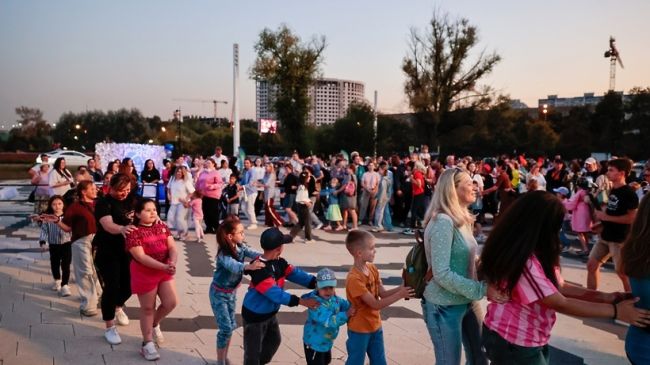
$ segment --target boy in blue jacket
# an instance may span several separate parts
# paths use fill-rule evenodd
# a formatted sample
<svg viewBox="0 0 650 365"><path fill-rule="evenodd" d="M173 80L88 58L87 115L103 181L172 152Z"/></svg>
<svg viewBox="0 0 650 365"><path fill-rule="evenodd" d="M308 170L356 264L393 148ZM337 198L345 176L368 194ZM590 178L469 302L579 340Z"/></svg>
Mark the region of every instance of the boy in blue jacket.
<svg viewBox="0 0 650 365"><path fill-rule="evenodd" d="M324 268L317 273L317 289L303 296L303 298L307 298L316 299L320 304L317 309L308 309L308 317L303 332L303 337L305 356L308 365L325 365L331 363L331 349L339 331L339 327L347 323L349 317L353 316L356 311L347 300L339 297L335 294L336 280L335 273L328 268Z"/></svg>
<svg viewBox="0 0 650 365"><path fill-rule="evenodd" d="M301 305L311 308L316 308L319 304L316 299L302 298L288 293L283 289L286 280L314 290L317 278L291 265L284 259L280 257L283 249L283 244L291 242L293 238L289 235L284 235L279 229L274 227L264 231L260 239L263 254L256 259L264 263L265 267L261 269L244 273L251 276L250 286L243 301L242 310L242 315L244 326L244 365L251 365L267 364L271 361L281 342L281 335L276 315L281 305L294 306Z"/></svg>

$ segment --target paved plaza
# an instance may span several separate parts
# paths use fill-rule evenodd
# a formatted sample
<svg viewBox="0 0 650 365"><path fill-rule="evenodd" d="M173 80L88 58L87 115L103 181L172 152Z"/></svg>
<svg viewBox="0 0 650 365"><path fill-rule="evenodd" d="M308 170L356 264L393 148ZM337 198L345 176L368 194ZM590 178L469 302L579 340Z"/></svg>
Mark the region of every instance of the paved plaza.
<svg viewBox="0 0 650 365"><path fill-rule="evenodd" d="M141 339L138 318L138 303L135 295L128 301L126 310L131 320L131 325L119 328L123 343L112 347L103 338L103 323L99 316L89 318L80 316L76 284L72 281L72 296L63 299L50 289L52 281L47 252L41 252L38 243L38 229L25 224L25 217L11 216L10 212L25 213L29 208L1 203L4 214L0 219L0 365L83 364L94 365L147 363L139 354ZM161 358L156 364L214 364L216 360L215 345L216 327L208 299L208 293L217 248L214 235L209 235L206 243L178 242L180 252L176 280L180 304L161 325L166 339L160 350ZM559 314L551 339L553 364L625 364L624 343L625 327L606 320L584 320ZM421 316L419 300L401 301L382 311L386 352L390 364L434 364L432 345ZM315 274L322 266L333 269L339 278L337 294L345 296L344 279L352 261L344 245L344 234L317 230L315 234L316 244L295 243L286 246L283 256L291 263ZM385 286L389 288L400 284L403 261L413 241L413 237L395 233L378 233L376 262ZM304 364L302 329L306 315L304 307L283 307L278 315L284 340L272 364ZM585 263L574 258L562 258L563 274L567 281L583 284L586 279ZM233 364L243 363L242 330L239 326L233 337L230 355ZM343 364L346 358L345 346L346 332L343 328L333 350L333 364ZM602 289L608 291L620 290L620 283L611 269L604 269ZM259 250L261 228L246 232L246 242ZM245 278L238 293L238 314L248 282ZM297 295L307 291L289 283L287 289Z"/></svg>

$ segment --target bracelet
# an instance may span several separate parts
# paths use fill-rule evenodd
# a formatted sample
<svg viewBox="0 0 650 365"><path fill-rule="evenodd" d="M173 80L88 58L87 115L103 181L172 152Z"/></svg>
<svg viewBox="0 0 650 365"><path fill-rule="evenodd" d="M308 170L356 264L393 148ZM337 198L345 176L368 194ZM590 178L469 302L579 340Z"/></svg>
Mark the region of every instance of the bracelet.
<svg viewBox="0 0 650 365"><path fill-rule="evenodd" d="M618 319L617 318L617 306L616 304L612 304L614 309L614 316L611 318L614 320Z"/></svg>

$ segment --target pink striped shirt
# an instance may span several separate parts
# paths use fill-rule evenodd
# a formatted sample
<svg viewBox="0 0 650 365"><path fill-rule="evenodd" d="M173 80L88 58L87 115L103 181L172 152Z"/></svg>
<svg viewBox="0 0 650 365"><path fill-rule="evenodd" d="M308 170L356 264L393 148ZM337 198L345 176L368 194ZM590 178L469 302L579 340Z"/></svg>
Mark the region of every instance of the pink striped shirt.
<svg viewBox="0 0 650 365"><path fill-rule="evenodd" d="M555 311L545 306L539 301L559 291L546 276L538 259L533 254L526 263L526 267L513 290L510 301L503 304L489 302L484 323L487 327L496 332L503 338L509 342L520 346L529 347L543 346L548 343L552 328L556 320ZM556 275L559 286L564 282L557 267Z"/></svg>

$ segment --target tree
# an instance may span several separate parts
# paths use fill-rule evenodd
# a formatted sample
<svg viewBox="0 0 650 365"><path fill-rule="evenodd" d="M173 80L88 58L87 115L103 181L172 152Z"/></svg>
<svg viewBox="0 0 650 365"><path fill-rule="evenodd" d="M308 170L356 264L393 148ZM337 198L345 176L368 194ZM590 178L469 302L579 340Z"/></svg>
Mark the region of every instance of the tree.
<svg viewBox="0 0 650 365"><path fill-rule="evenodd" d="M16 113L19 117L17 121L18 127L14 128L10 131L8 139L5 148L8 150L19 150L42 151L50 149L52 145L52 139L50 135L52 128L43 118L43 112L36 108L31 108L22 106L15 109Z"/></svg>
<svg viewBox="0 0 650 365"><path fill-rule="evenodd" d="M492 71L501 58L497 53L486 54L485 50L481 51L474 61L469 61L470 54L479 41L477 28L471 25L466 18L451 20L448 15L435 12L428 26L423 33L415 28L411 29L409 54L403 58L402 69L407 78L404 88L411 108L420 115L420 121L427 125L429 133L428 139L432 140L437 137L437 126L441 119L460 101L472 98L479 99L486 94L476 91L478 81Z"/></svg>
<svg viewBox="0 0 650 365"><path fill-rule="evenodd" d="M624 146L622 145L624 112L622 96L610 90L597 105L591 119L590 128L592 135L593 147L597 149L591 152L609 152L617 155L623 152Z"/></svg>
<svg viewBox="0 0 650 365"><path fill-rule="evenodd" d="M303 43L286 25L282 25L275 31L266 28L260 33L258 42L253 46L257 54L257 58L250 72L252 78L258 81L266 81L278 88L278 92L273 103L273 108L280 123L280 131L289 148L304 151L306 147L305 134L305 125L309 109L309 88L313 85L322 62L322 55L325 48L325 37L314 38L308 43Z"/></svg>
<svg viewBox="0 0 650 365"><path fill-rule="evenodd" d="M645 89L636 87L630 91L631 99L626 107L626 119L623 124L624 129L623 134L623 144L626 154L633 158L640 159L648 159L648 146L650 146L650 87Z"/></svg>

